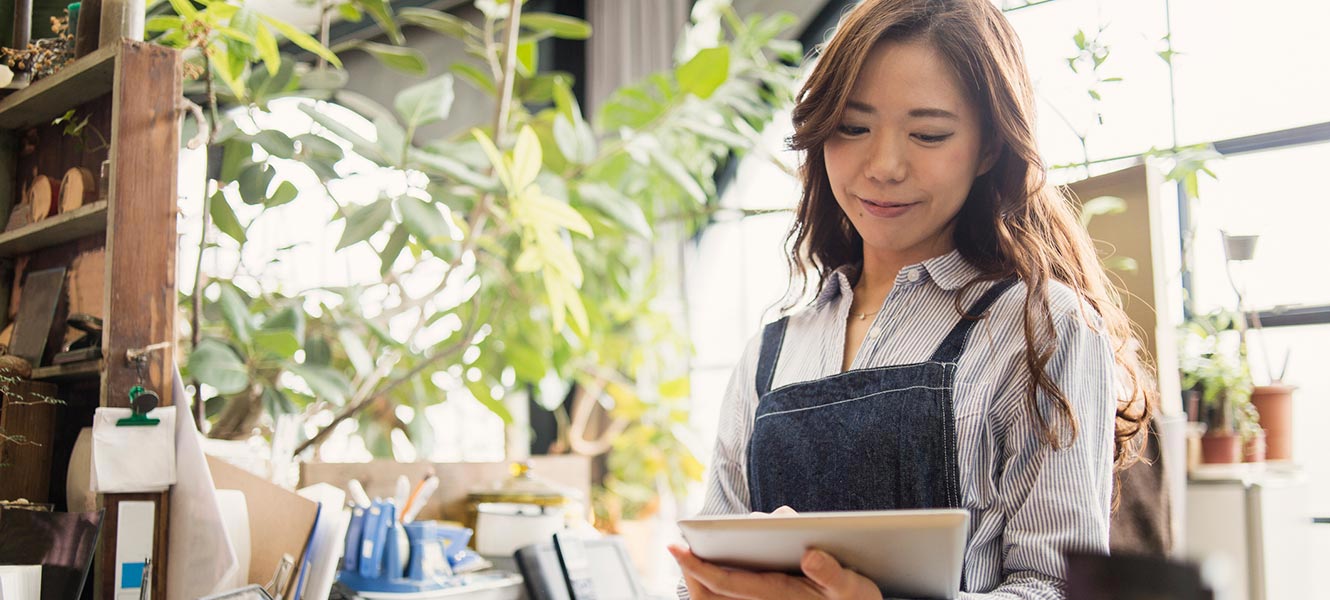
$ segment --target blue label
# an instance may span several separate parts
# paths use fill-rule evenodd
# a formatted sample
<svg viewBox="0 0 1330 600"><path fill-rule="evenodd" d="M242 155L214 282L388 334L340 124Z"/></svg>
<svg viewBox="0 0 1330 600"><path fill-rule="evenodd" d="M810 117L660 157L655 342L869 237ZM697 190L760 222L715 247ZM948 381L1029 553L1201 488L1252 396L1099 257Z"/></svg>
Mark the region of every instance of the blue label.
<svg viewBox="0 0 1330 600"><path fill-rule="evenodd" d="M146 565L145 561L135 563L122 563L121 584L121 589L139 589L141 586Z"/></svg>

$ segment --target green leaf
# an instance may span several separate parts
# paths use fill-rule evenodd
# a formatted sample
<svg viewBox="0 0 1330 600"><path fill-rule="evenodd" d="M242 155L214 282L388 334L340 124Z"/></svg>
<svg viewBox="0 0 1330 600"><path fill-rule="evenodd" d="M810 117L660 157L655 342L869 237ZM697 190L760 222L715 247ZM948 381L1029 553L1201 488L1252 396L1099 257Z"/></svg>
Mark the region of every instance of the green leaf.
<svg viewBox="0 0 1330 600"><path fill-rule="evenodd" d="M276 389L271 386L264 386L260 397L265 408L271 415L296 414L299 410L287 395Z"/></svg>
<svg viewBox="0 0 1330 600"><path fill-rule="evenodd" d="M198 16L198 11L192 4L191 0L170 0L170 4L176 13L187 20L195 20Z"/></svg>
<svg viewBox="0 0 1330 600"><path fill-rule="evenodd" d="M304 348L305 356L304 364L325 366L330 364L332 359L331 347L326 338L321 336L311 338L306 341Z"/></svg>
<svg viewBox="0 0 1330 600"><path fill-rule="evenodd" d="M659 392L662 398L687 398L690 393L690 378L685 376L665 382L659 385Z"/></svg>
<svg viewBox="0 0 1330 600"><path fill-rule="evenodd" d="M446 119L449 115L454 98L453 79L452 74L445 74L438 77L410 87L400 92L395 99L394 106L409 130L427 124Z"/></svg>
<svg viewBox="0 0 1330 600"><path fill-rule="evenodd" d="M1074 42L1079 49L1085 49L1086 45L1086 34L1084 30L1078 30L1074 36Z"/></svg>
<svg viewBox="0 0 1330 600"><path fill-rule="evenodd" d="M436 255L446 260L452 257L447 247L453 242L451 228L435 206L413 197L406 196L398 199L398 206L403 218L403 224L412 235Z"/></svg>
<svg viewBox="0 0 1330 600"><path fill-rule="evenodd" d="M556 14L540 12L522 13L520 21L522 27L537 31L547 31L557 38L576 40L584 40L590 37L592 33L592 29L589 23L580 19Z"/></svg>
<svg viewBox="0 0 1330 600"><path fill-rule="evenodd" d="M245 229L239 222L223 191L219 189L212 196L209 201L209 214L215 227L219 230L239 243L243 245L247 240Z"/></svg>
<svg viewBox="0 0 1330 600"><path fill-rule="evenodd" d="M461 162L439 154L425 150L417 149L409 149L409 166L432 174L447 177L463 184L480 189L487 190L494 186L494 182L473 170Z"/></svg>
<svg viewBox="0 0 1330 600"><path fill-rule="evenodd" d="M409 236L409 232L407 228L403 226L398 226L393 231L386 245L380 253L381 264L380 275L385 276L391 271L394 264L404 248Z"/></svg>
<svg viewBox="0 0 1330 600"><path fill-rule="evenodd" d="M293 139L300 144L300 153L336 162L344 158L344 152L340 145L325 138L312 134L305 133L297 136Z"/></svg>
<svg viewBox="0 0 1330 600"><path fill-rule="evenodd" d="M256 50L263 61L268 72L272 76L276 75L281 65L281 59L275 37L267 27L260 25L256 28L255 43Z"/></svg>
<svg viewBox="0 0 1330 600"><path fill-rule="evenodd" d="M297 340L303 340L305 333L305 314L298 304L289 304L267 316L262 325L263 330L283 330L292 332Z"/></svg>
<svg viewBox="0 0 1330 600"><path fill-rule="evenodd" d="M676 158L655 147L648 151L655 166L666 174L685 192L700 205L706 203L706 194L694 178Z"/></svg>
<svg viewBox="0 0 1330 600"><path fill-rule="evenodd" d="M356 371L361 375L368 375L374 369L373 358L362 340L351 329L343 328L338 331L338 337L343 349Z"/></svg>
<svg viewBox="0 0 1330 600"><path fill-rule="evenodd" d="M235 337L244 344L248 344L251 339L252 324L247 299L235 286L229 283L223 282L220 286L220 293L218 303L224 320Z"/></svg>
<svg viewBox="0 0 1330 600"><path fill-rule="evenodd" d="M188 367L190 374L201 382L215 388L222 394L234 394L245 390L249 383L250 377L245 364L229 345L213 338L203 338L189 356Z"/></svg>
<svg viewBox="0 0 1330 600"><path fill-rule="evenodd" d="M398 11L398 16L403 23L419 26L464 41L470 39L479 38L483 35L480 30L470 23L451 14L437 10L424 8L408 7Z"/></svg>
<svg viewBox="0 0 1330 600"><path fill-rule="evenodd" d="M184 27L184 18L177 16L156 16L148 19L145 23L145 31L150 32L159 32L180 29Z"/></svg>
<svg viewBox="0 0 1330 600"><path fill-rule="evenodd" d="M338 10L341 17L348 22L360 22L363 18L363 12L361 8L353 3L349 2L338 4Z"/></svg>
<svg viewBox="0 0 1330 600"><path fill-rule="evenodd" d="M505 424L511 424L513 419L512 416L504 404L500 401L493 398L488 387L483 382L474 382L467 380L466 386L475 398L492 412L501 418Z"/></svg>
<svg viewBox="0 0 1330 600"><path fill-rule="evenodd" d="M581 135L576 125L562 114L557 114L553 124L553 133L555 141L560 153L568 160L576 164L587 164L595 159L594 137L590 141L590 146L586 136Z"/></svg>
<svg viewBox="0 0 1330 600"><path fill-rule="evenodd" d="M731 130L716 126L697 120L683 120L678 124L684 129L705 138L718 142L732 148L745 149L753 145L751 140Z"/></svg>
<svg viewBox="0 0 1330 600"><path fill-rule="evenodd" d="M1127 210L1127 203L1123 198L1112 196L1099 196L1086 201L1083 204L1080 212L1082 224L1086 225L1095 217L1105 215L1121 214Z"/></svg>
<svg viewBox="0 0 1330 600"><path fill-rule="evenodd" d="M258 132L254 137L254 141L268 153L273 156L284 159L291 159L294 155L295 151L292 139L280 131L270 129L266 129Z"/></svg>
<svg viewBox="0 0 1330 600"><path fill-rule="evenodd" d="M369 239L374 234L381 230L386 221L392 216L392 201L387 198L381 198L373 203L357 210L348 217L345 229L336 249L338 250Z"/></svg>
<svg viewBox="0 0 1330 600"><path fill-rule="evenodd" d="M388 158L388 162L393 165L398 165L407 157L404 148L410 141L405 139L405 132L393 117L389 115L373 119L377 135L377 142L383 155Z"/></svg>
<svg viewBox="0 0 1330 600"><path fill-rule="evenodd" d="M276 173L264 163L250 163L241 173L238 179L241 199L247 204L254 205L262 204L268 198L267 191Z"/></svg>
<svg viewBox="0 0 1330 600"><path fill-rule="evenodd" d="M575 193L580 202L596 209L638 236L648 240L652 237L652 230L641 207L626 196L609 186L601 183L589 183L578 186Z"/></svg>
<svg viewBox="0 0 1330 600"><path fill-rule="evenodd" d="M301 104L299 108L320 125L335 135L351 143L353 150L364 157L372 160L379 158L377 145L352 130L333 117L321 112L314 106L307 104Z"/></svg>
<svg viewBox="0 0 1330 600"><path fill-rule="evenodd" d="M521 197L520 206L528 222L549 226L561 227L588 237L594 237L590 226L582 215L570 206L541 194L528 194Z"/></svg>
<svg viewBox="0 0 1330 600"><path fill-rule="evenodd" d="M294 200L298 195L298 190L292 182L288 181L283 181L277 188L264 204L266 208L272 208L286 204Z"/></svg>
<svg viewBox="0 0 1330 600"><path fill-rule="evenodd" d="M469 63L457 62L450 65L450 71L462 78L470 82L478 89L491 95L497 95L497 86L486 71L475 65Z"/></svg>
<svg viewBox="0 0 1330 600"><path fill-rule="evenodd" d="M719 46L702 50L686 63L677 68L675 74L681 89L687 92L704 99L708 98L728 79L730 59L729 46Z"/></svg>
<svg viewBox="0 0 1330 600"><path fill-rule="evenodd" d="M520 74L527 77L531 77L536 73L538 66L537 44L532 41L528 41L519 43L516 48L517 60L517 69Z"/></svg>
<svg viewBox="0 0 1330 600"><path fill-rule="evenodd" d="M344 404L346 399L351 393L351 387L345 376L331 367L307 364L294 364L288 364L288 370L293 374L303 379L318 399L338 405Z"/></svg>
<svg viewBox="0 0 1330 600"><path fill-rule="evenodd" d="M541 169L542 153L539 140L533 129L529 126L524 126L519 132L513 152L511 177L513 186L511 191L518 193L534 182Z"/></svg>
<svg viewBox="0 0 1330 600"><path fill-rule="evenodd" d="M325 59L329 63L341 69L342 64L336 55L308 34L285 22L266 15L261 15L261 19L275 29L290 41L299 47Z"/></svg>
<svg viewBox="0 0 1330 600"><path fill-rule="evenodd" d="M500 151L489 136L479 129L473 128L471 132L490 161L495 173L505 188L512 194L519 193L519 188L514 184L510 162ZM538 141L535 149L539 150Z"/></svg>
<svg viewBox="0 0 1330 600"><path fill-rule="evenodd" d="M284 359L291 359L300 348L300 344L293 332L284 330L261 330L254 333L253 340L255 348L272 356Z"/></svg>
<svg viewBox="0 0 1330 600"><path fill-rule="evenodd" d="M417 76L425 75L428 71L427 63L423 54L419 50L366 41L358 41L352 47L368 52L386 66L404 73Z"/></svg>
<svg viewBox="0 0 1330 600"><path fill-rule="evenodd" d="M404 43L405 39L398 26L389 0L356 0L360 7L371 16L382 29L386 32L393 43L399 45Z"/></svg>

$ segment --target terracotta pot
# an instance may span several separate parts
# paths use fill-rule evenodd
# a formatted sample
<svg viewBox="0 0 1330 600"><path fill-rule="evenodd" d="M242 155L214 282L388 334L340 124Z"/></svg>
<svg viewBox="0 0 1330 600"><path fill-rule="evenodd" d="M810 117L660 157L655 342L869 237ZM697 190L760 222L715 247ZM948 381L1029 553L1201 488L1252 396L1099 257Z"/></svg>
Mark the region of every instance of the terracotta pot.
<svg viewBox="0 0 1330 600"><path fill-rule="evenodd" d="M1241 461L1241 437L1234 433L1220 433L1216 432L1207 434L1201 438L1202 462L1206 464L1224 464L1237 463Z"/></svg>
<svg viewBox="0 0 1330 600"><path fill-rule="evenodd" d="M1242 456L1242 462L1247 463L1261 463L1267 460L1268 453L1267 438L1266 434L1264 431L1243 443Z"/></svg>
<svg viewBox="0 0 1330 600"><path fill-rule="evenodd" d="M1251 401L1260 416L1261 427L1266 430L1266 456L1268 460L1292 460L1292 394L1295 388L1287 385L1277 384L1264 386L1254 386Z"/></svg>

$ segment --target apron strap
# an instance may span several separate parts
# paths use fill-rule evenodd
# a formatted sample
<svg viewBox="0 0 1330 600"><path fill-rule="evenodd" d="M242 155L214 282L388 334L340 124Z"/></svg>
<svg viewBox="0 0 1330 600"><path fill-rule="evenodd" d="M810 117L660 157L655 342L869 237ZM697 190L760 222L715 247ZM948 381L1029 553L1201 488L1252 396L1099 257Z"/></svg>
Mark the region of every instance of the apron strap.
<svg viewBox="0 0 1330 600"><path fill-rule="evenodd" d="M776 321L766 325L763 332L759 359L756 376L756 389L759 399L771 390L776 366L789 320L788 315Z"/></svg>
<svg viewBox="0 0 1330 600"><path fill-rule="evenodd" d="M953 363L957 362L965 347L971 330L984 314L999 297L1016 283L1017 279L1013 277L998 282L993 285L971 306L967 312L949 333L937 349L930 360L934 362Z"/></svg>

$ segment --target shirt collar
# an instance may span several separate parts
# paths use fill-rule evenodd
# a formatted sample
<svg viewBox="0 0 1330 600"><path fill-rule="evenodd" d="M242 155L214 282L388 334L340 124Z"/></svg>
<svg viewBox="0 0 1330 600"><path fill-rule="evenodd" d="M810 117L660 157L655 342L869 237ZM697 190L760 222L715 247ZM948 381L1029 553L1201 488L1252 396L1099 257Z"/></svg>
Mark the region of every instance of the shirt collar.
<svg viewBox="0 0 1330 600"><path fill-rule="evenodd" d="M917 282L931 280L940 288L949 291L955 291L981 274L980 270L964 258L957 249L947 253L904 268L898 273L897 283L908 282L909 273L913 270L919 274ZM813 303L816 307L842 295L848 296L852 288L852 281L858 277L860 265L856 263L842 266L833 271L821 288Z"/></svg>

